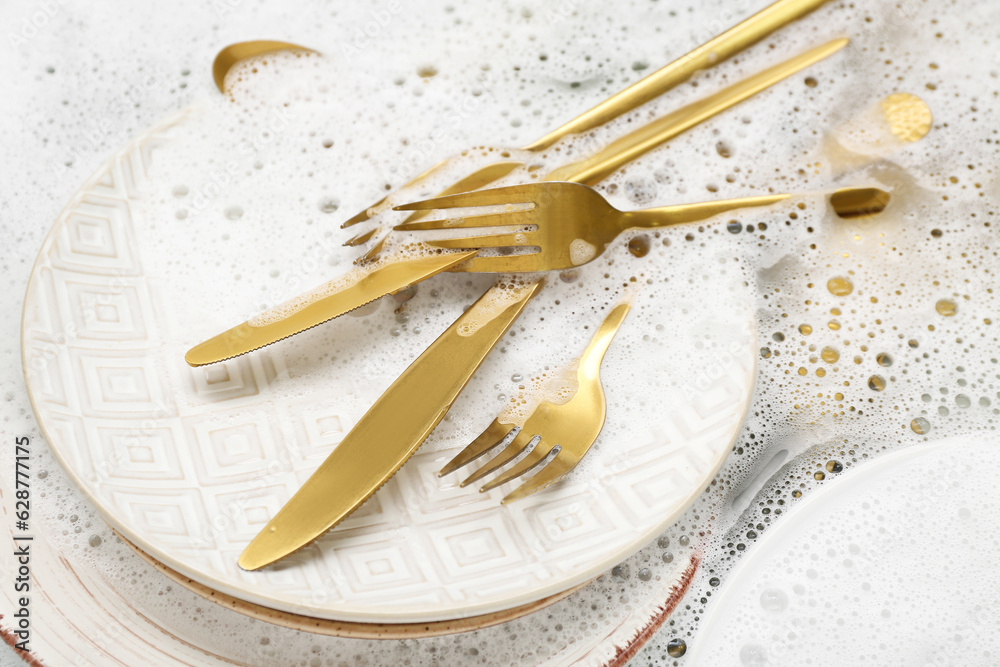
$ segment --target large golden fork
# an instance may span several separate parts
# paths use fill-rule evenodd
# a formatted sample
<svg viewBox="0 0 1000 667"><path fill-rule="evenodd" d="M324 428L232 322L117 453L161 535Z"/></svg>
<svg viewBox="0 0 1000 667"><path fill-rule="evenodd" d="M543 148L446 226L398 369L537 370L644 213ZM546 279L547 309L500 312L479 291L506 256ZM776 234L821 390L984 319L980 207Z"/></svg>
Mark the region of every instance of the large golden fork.
<svg viewBox="0 0 1000 667"><path fill-rule="evenodd" d="M780 28L812 12L829 0L778 0L761 11L656 71L574 119L527 146L523 150L541 152L566 136L587 132L657 97L687 80L698 71L709 68L751 46ZM439 193L439 196L479 189L502 178L525 164L520 161L511 160L491 163L464 177ZM342 223L345 228L361 223L390 208L391 194ZM404 185L399 190L410 191L449 166L454 158L449 158L436 165ZM344 244L354 246L369 242L379 229L374 228L356 235ZM371 260L379 253L385 239L384 235L358 261L362 263ZM631 160L634 154L619 164ZM572 180L565 177L554 180Z"/></svg>
<svg viewBox="0 0 1000 667"><path fill-rule="evenodd" d="M660 207L633 211L621 211L613 207L596 191L582 184L567 182L540 182L471 192L430 199L398 206L396 210L419 211L474 207L509 207L526 204L532 207L495 213L407 223L397 226L396 230L446 230L470 228L481 229L478 235L424 240L428 245L448 249L481 250L506 249L507 253L491 255L480 254L448 269L461 272L510 273L533 273L574 268L598 258L611 242L627 229L662 227L701 221L730 210L770 205L787 199L790 195L781 194Z"/></svg>

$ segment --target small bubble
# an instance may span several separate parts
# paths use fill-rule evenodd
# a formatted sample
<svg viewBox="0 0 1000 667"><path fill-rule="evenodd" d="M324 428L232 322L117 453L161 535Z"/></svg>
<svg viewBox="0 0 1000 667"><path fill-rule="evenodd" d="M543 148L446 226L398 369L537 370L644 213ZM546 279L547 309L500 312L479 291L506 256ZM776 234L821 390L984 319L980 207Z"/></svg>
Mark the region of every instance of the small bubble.
<svg viewBox="0 0 1000 667"><path fill-rule="evenodd" d="M761 349L760 347L760 355L764 358L770 358L772 353L770 349L766 347L762 347Z"/></svg>
<svg viewBox="0 0 1000 667"><path fill-rule="evenodd" d="M727 231L734 234L738 234L743 231L743 226L739 221L735 220L731 220L727 225Z"/></svg>
<svg viewBox="0 0 1000 667"><path fill-rule="evenodd" d="M853 292L853 284L847 277L834 277L829 280L827 284L828 291L835 296L847 296Z"/></svg>
<svg viewBox="0 0 1000 667"><path fill-rule="evenodd" d="M971 406L971 401L967 395L961 394L957 394L955 397L955 402L958 407L963 408L967 408Z"/></svg>
<svg viewBox="0 0 1000 667"><path fill-rule="evenodd" d="M879 365L883 367L890 367L893 363L893 358L887 353L883 352L876 355L876 360Z"/></svg>
<svg viewBox="0 0 1000 667"><path fill-rule="evenodd" d="M568 271L564 271L559 274L560 280L565 283L571 283L575 282L579 277L579 270L570 270Z"/></svg>
<svg viewBox="0 0 1000 667"><path fill-rule="evenodd" d="M783 611L787 608L788 602L788 597L786 593L780 589L772 588L762 592L759 600L762 608L768 611L777 612Z"/></svg>
<svg viewBox="0 0 1000 667"><path fill-rule="evenodd" d="M871 390L876 391L881 391L885 389L886 385L885 381L883 377L878 375L872 375L868 380L868 386Z"/></svg>
<svg viewBox="0 0 1000 667"><path fill-rule="evenodd" d="M843 471L843 465L839 461L831 460L826 463L826 471L833 473L839 473Z"/></svg>
<svg viewBox="0 0 1000 667"><path fill-rule="evenodd" d="M673 561L673 554L669 552L664 552L666 553L663 553L661 558L665 563L669 563Z"/></svg>
<svg viewBox="0 0 1000 667"><path fill-rule="evenodd" d="M798 327L798 331L803 335L810 335L813 330L811 326L807 324L802 324Z"/></svg>
<svg viewBox="0 0 1000 667"><path fill-rule="evenodd" d="M643 568L638 572L637 577L642 581L650 581L652 577L652 571L648 568Z"/></svg>
<svg viewBox="0 0 1000 667"><path fill-rule="evenodd" d="M97 547L101 545L102 541L101 537L97 535L91 535L88 541L91 547Z"/></svg>
<svg viewBox="0 0 1000 667"><path fill-rule="evenodd" d="M645 234L639 234L628 241L628 250L633 256L641 258L647 255L651 248L651 241L649 236Z"/></svg>
<svg viewBox="0 0 1000 667"><path fill-rule="evenodd" d="M931 429L931 423L925 418L919 417L912 420L910 424L911 430L918 435L923 435L928 433Z"/></svg>
<svg viewBox="0 0 1000 667"><path fill-rule="evenodd" d="M685 655L687 647L685 641L679 638L672 638L667 644L667 652L670 657L678 658Z"/></svg>
<svg viewBox="0 0 1000 667"><path fill-rule="evenodd" d="M805 78L804 82L807 87L813 88L818 85L818 81L813 77L810 76Z"/></svg>
<svg viewBox="0 0 1000 667"><path fill-rule="evenodd" d="M721 583L719 578L717 577L711 577L708 582L711 587L718 587Z"/></svg>
<svg viewBox="0 0 1000 667"><path fill-rule="evenodd" d="M236 220L242 217L244 212L241 206L231 206L225 210L225 217L230 220Z"/></svg>
<svg viewBox="0 0 1000 667"><path fill-rule="evenodd" d="M318 205L320 211L326 214L335 212L339 207L339 200L332 198L322 198Z"/></svg>
<svg viewBox="0 0 1000 667"><path fill-rule="evenodd" d="M511 377L511 381L517 383L522 381L524 377L520 374L514 373Z"/></svg>
<svg viewBox="0 0 1000 667"><path fill-rule="evenodd" d="M772 337L774 341L778 342L782 342L785 338L783 334L779 332L775 333L774 333Z"/></svg>
<svg viewBox="0 0 1000 667"><path fill-rule="evenodd" d="M177 198L182 198L186 196L189 192L189 188L185 185L176 185L172 190L173 196Z"/></svg>
<svg viewBox="0 0 1000 667"><path fill-rule="evenodd" d="M940 315L948 317L953 316L957 313L957 306L954 301L947 299L942 299L936 302L935 309Z"/></svg>
<svg viewBox="0 0 1000 667"><path fill-rule="evenodd" d="M740 650L740 660L741 664L747 667L762 667L769 664L766 651L762 646L755 644L746 644Z"/></svg>
<svg viewBox="0 0 1000 667"><path fill-rule="evenodd" d="M839 360L839 353L834 347L827 346L822 349L821 354L821 358L827 363L833 364Z"/></svg>

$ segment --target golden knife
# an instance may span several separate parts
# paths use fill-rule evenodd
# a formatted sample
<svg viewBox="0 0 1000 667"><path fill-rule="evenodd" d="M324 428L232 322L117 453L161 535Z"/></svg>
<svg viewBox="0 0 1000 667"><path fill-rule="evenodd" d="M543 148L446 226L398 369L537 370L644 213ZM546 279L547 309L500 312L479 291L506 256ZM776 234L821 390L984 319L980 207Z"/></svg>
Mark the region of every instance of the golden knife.
<svg viewBox="0 0 1000 667"><path fill-rule="evenodd" d="M473 252L445 253L391 262L374 269L367 267L356 270L360 276L353 282L347 277L333 281L274 309L249 320L191 348L185 355L186 362L193 367L217 362L246 353L301 332L360 307L374 300L436 275L475 255ZM347 285L340 284L346 279Z"/></svg>
<svg viewBox="0 0 1000 667"><path fill-rule="evenodd" d="M541 287L541 282L528 285L508 286L500 301L480 299L423 352L389 387L306 482L244 550L237 563L245 570L259 569L307 545L337 524L374 493L405 463L439 423L481 363Z"/></svg>

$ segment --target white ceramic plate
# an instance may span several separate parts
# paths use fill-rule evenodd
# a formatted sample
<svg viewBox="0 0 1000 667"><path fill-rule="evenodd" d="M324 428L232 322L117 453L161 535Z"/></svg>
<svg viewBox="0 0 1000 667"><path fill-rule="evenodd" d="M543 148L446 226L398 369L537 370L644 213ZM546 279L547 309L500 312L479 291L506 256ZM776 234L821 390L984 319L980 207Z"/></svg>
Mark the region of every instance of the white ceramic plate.
<svg viewBox="0 0 1000 667"><path fill-rule="evenodd" d="M988 664L994 662L997 620L996 599L1000 578L992 557L992 539L983 537L984 527L993 525L1000 508L993 479L981 471L994 469L1000 460L995 435L975 434L916 445L860 465L855 471L819 488L800 502L760 540L728 576L728 586L709 608L685 661L692 665L745 664L929 664L946 655L948 664ZM935 632L940 627L948 627L948 633Z"/></svg>
<svg viewBox="0 0 1000 667"><path fill-rule="evenodd" d="M568 288L556 280L527 311L515 331L487 361L447 419L393 480L338 528L277 566L250 574L235 564L242 549L304 481L411 358L394 352L394 315L387 305L363 317L347 317L253 354L197 370L185 365L182 354L191 345L245 318L259 297L242 295L239 284L191 267L219 265L218 247L204 242L205 226L184 226L167 204L176 177L169 170L171 152L198 111L188 111L130 143L83 186L56 221L39 254L25 299L23 358L29 393L42 430L58 458L112 526L164 564L209 587L257 604L304 615L352 621L413 622L451 619L497 611L543 598L595 577L654 538L705 488L731 447L746 411L754 375L755 335L739 272L720 262L696 276L696 267L636 307L605 360L609 413L605 430L586 460L564 483L507 507L498 503L512 484L487 494L458 487L458 474L439 480L435 472L497 414L497 391L515 372L530 373L542 359L579 354L601 315L550 310ZM445 274L405 305L423 324L409 345L429 343L490 280ZM657 321L675 322L683 319L686 340L656 341ZM701 308L722 291L732 308ZM628 259L623 243L608 252L610 258ZM281 259L284 247L265 248Z"/></svg>

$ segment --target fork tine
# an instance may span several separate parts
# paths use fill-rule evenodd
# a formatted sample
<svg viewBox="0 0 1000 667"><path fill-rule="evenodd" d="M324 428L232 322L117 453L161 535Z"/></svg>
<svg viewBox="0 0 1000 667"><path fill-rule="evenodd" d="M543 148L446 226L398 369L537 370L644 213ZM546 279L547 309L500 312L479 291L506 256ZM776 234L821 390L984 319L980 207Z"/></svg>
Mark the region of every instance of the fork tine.
<svg viewBox="0 0 1000 667"><path fill-rule="evenodd" d="M442 196L395 206L393 210L402 211L408 211L473 207L522 203L531 203L531 197L537 187L533 184L525 184Z"/></svg>
<svg viewBox="0 0 1000 667"><path fill-rule="evenodd" d="M383 235L365 254L355 260L354 263L358 265L362 265L373 261L377 258L387 241L388 235Z"/></svg>
<svg viewBox="0 0 1000 667"><path fill-rule="evenodd" d="M479 492L486 492L526 473L542 462L549 454L552 450L553 446L544 440L540 440L532 450L520 461L515 465L481 487Z"/></svg>
<svg viewBox="0 0 1000 667"><path fill-rule="evenodd" d="M370 212L384 205L387 199L383 197L377 203L370 207L361 211L342 223L340 228L347 228L366 221L371 218Z"/></svg>
<svg viewBox="0 0 1000 667"><path fill-rule="evenodd" d="M537 473L502 499L501 504L507 504L514 501L532 494L549 486L565 476L573 467L562 460L562 450Z"/></svg>
<svg viewBox="0 0 1000 667"><path fill-rule="evenodd" d="M496 418L484 431L441 469L438 473L439 477L449 474L469 463L499 444L508 434L512 428L512 424L503 424Z"/></svg>
<svg viewBox="0 0 1000 667"><path fill-rule="evenodd" d="M529 224L533 224L533 209L501 213L438 219L402 223L392 228L396 231L418 231L429 230L436 231L465 228L482 228L515 226Z"/></svg>
<svg viewBox="0 0 1000 667"><path fill-rule="evenodd" d="M377 233L378 229L377 227L373 227L372 229L358 234L345 241L343 245L350 247L361 245L368 241Z"/></svg>
<svg viewBox="0 0 1000 667"><path fill-rule="evenodd" d="M533 437L529 435L522 429L514 439L494 458L477 470L459 485L464 487L476 481L489 474L518 456L529 444Z"/></svg>
<svg viewBox="0 0 1000 667"><path fill-rule="evenodd" d="M505 247L528 247L537 245L537 234L529 231L503 234L489 234L465 237L429 240L424 242L435 247L449 249L475 249Z"/></svg>

